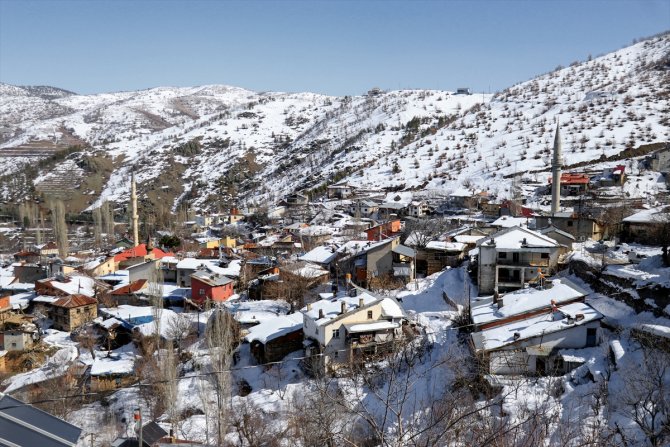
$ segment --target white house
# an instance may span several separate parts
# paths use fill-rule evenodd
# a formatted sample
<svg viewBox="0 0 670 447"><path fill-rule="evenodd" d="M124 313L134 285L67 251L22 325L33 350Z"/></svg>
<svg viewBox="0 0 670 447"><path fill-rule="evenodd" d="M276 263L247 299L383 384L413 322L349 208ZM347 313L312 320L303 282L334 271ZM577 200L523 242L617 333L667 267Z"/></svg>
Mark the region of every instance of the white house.
<svg viewBox="0 0 670 447"><path fill-rule="evenodd" d="M488 294L498 291L518 289L524 287L525 283L540 281L543 277L554 273L557 267L559 254L561 247L558 242L539 233L523 228L514 226L477 241L478 259L478 285L480 294Z"/></svg>

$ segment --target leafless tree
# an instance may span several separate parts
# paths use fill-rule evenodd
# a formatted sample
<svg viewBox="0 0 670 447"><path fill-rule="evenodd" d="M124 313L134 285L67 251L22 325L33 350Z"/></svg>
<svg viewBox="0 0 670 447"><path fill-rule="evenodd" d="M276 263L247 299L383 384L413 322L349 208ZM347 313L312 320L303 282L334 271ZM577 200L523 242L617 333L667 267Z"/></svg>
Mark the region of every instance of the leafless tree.
<svg viewBox="0 0 670 447"><path fill-rule="evenodd" d="M67 231L67 225L65 219L65 209L62 200L55 200L50 203L52 224L59 251L59 255L63 258L68 257L69 247L69 243Z"/></svg>
<svg viewBox="0 0 670 447"><path fill-rule="evenodd" d="M670 444L670 389L668 385L667 378L670 371L670 353L653 347L656 343L651 336L641 336L641 363L631 362L621 366L620 373L623 380L623 389L610 390L611 400L610 404L619 409L622 414L630 419L644 434L652 446L664 446Z"/></svg>
<svg viewBox="0 0 670 447"><path fill-rule="evenodd" d="M415 248L425 248L428 243L441 237L448 231L454 228L447 220L440 218L432 218L428 219L406 219L403 234L403 240L406 245L410 245Z"/></svg>
<svg viewBox="0 0 670 447"><path fill-rule="evenodd" d="M215 308L209 319L205 336L210 362L210 377L216 396L214 420L216 431L216 441L219 446L223 444L228 428L228 414L230 406L231 384L230 369L233 363L233 354L239 339L239 327L232 315L223 308Z"/></svg>
<svg viewBox="0 0 670 447"><path fill-rule="evenodd" d="M102 217L101 208L99 207L92 210L92 215L94 226L94 239L96 247L100 249L102 242Z"/></svg>

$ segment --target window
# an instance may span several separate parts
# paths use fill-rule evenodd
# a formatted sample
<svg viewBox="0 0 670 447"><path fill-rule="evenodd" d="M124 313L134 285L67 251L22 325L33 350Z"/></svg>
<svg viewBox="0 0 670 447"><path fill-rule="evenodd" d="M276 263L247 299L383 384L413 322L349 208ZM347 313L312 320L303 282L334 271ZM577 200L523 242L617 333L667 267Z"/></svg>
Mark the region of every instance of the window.
<svg viewBox="0 0 670 447"><path fill-rule="evenodd" d="M18 347L17 346L17 344L13 342L12 344L11 342L11 346L14 348Z"/></svg>
<svg viewBox="0 0 670 447"><path fill-rule="evenodd" d="M507 253L505 252L499 252L498 254L498 258L501 259L506 259L507 257Z"/></svg>
<svg viewBox="0 0 670 447"><path fill-rule="evenodd" d="M549 258L549 254L547 253L541 253L541 259L547 259Z"/></svg>
<svg viewBox="0 0 670 447"><path fill-rule="evenodd" d="M568 220L567 222L567 226L570 227L572 227L574 222L572 220Z"/></svg>
<svg viewBox="0 0 670 447"><path fill-rule="evenodd" d="M199 294L200 296L204 296L205 294L205 289L201 288L200 290L199 288Z"/></svg>
<svg viewBox="0 0 670 447"><path fill-rule="evenodd" d="M367 319L372 319L373 317L373 312L374 311L370 310L368 311L367 312Z"/></svg>
<svg viewBox="0 0 670 447"><path fill-rule="evenodd" d="M339 330L340 329L333 329L332 332L332 338L339 338L340 335Z"/></svg>

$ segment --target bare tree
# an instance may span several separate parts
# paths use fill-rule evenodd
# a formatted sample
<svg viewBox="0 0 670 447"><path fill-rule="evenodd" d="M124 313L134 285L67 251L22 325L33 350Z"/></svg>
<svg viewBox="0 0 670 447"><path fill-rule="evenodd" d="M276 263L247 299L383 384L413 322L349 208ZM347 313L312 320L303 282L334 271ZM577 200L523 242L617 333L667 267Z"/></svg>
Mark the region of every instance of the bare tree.
<svg viewBox="0 0 670 447"><path fill-rule="evenodd" d="M218 445L222 445L228 430L228 414L230 406L231 388L231 382L230 369L233 363L233 354L239 338L239 327L232 315L223 308L215 308L208 322L205 339L209 355L211 371L209 376L214 389L216 398L214 420L216 431L216 441Z"/></svg>
<svg viewBox="0 0 670 447"><path fill-rule="evenodd" d="M664 446L670 444L670 390L668 386L667 377L670 372L670 354L654 347L655 343L652 337L642 336L641 345L641 352L642 358L640 364L630 362L622 366L620 371L624 386L614 392L610 391L612 398L610 404L614 404L614 408L620 408L620 412L634 422L653 446Z"/></svg>
<svg viewBox="0 0 670 447"><path fill-rule="evenodd" d="M69 243L67 231L67 225L65 219L65 209L62 200L55 200L50 203L52 223L55 236L59 251L59 255L63 258L67 257L69 252Z"/></svg>
<svg viewBox="0 0 670 447"><path fill-rule="evenodd" d="M96 247L100 249L102 242L102 217L101 208L99 207L92 210L92 215L94 226L94 239Z"/></svg>
<svg viewBox="0 0 670 447"><path fill-rule="evenodd" d="M403 239L405 244L417 248L425 248L428 243L441 237L449 230L455 227L446 220L441 218L433 218L429 219L406 219L403 234Z"/></svg>

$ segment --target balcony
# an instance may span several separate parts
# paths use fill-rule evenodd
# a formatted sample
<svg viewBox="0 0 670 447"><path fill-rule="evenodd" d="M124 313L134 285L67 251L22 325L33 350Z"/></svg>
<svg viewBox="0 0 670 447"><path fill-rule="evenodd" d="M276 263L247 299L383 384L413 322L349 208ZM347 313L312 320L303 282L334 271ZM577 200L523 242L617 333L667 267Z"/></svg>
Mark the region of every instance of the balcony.
<svg viewBox="0 0 670 447"><path fill-rule="evenodd" d="M543 258L526 259L528 258L520 258L515 259L509 256L506 258L497 258L496 261L497 265L502 266L525 267L549 267L549 258L541 259Z"/></svg>

